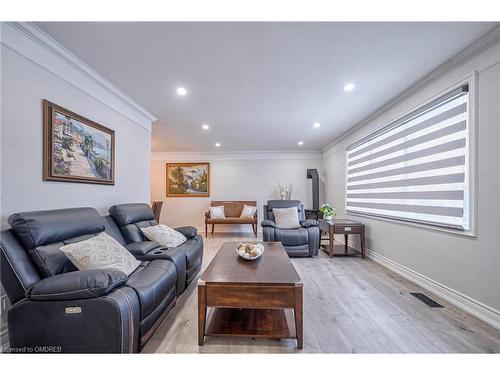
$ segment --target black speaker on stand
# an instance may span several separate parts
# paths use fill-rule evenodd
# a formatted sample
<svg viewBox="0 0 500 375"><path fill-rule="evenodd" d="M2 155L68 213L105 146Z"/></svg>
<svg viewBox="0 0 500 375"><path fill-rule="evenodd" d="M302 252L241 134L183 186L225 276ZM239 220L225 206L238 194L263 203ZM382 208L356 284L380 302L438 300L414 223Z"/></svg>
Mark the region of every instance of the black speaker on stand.
<svg viewBox="0 0 500 375"><path fill-rule="evenodd" d="M307 169L307 178L312 180L312 209L305 209L305 213L306 219L310 219L317 220L323 216L319 211L319 175L317 169Z"/></svg>

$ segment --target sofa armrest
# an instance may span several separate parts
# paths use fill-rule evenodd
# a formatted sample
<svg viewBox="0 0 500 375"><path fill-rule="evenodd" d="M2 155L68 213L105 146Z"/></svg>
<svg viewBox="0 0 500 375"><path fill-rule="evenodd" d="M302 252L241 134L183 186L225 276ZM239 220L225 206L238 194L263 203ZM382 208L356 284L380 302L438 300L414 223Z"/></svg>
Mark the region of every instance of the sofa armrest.
<svg viewBox="0 0 500 375"><path fill-rule="evenodd" d="M275 222L271 220L264 220L261 222L261 226L263 227L267 227L278 228Z"/></svg>
<svg viewBox="0 0 500 375"><path fill-rule="evenodd" d="M205 211L205 217L206 219L210 218L210 211L209 209L206 213Z"/></svg>
<svg viewBox="0 0 500 375"><path fill-rule="evenodd" d="M157 242L153 241L142 241L140 242L135 242L128 244L125 246L127 250L135 256L143 256L150 252L152 250L161 246Z"/></svg>
<svg viewBox="0 0 500 375"><path fill-rule="evenodd" d="M188 239L193 238L195 237L197 233L197 229L195 227L191 226L184 226L175 228L173 228L177 231L182 234Z"/></svg>
<svg viewBox="0 0 500 375"><path fill-rule="evenodd" d="M319 222L315 220L310 219L306 219L306 220L301 221L301 227L306 228L312 227L316 227L319 226Z"/></svg>
<svg viewBox="0 0 500 375"><path fill-rule="evenodd" d="M90 270L70 272L46 278L36 283L27 291L26 295L29 300L42 301L70 300L81 299L85 299L99 297L108 293L117 287L125 284L128 279L126 274L120 271L113 269L102 269L98 270Z"/></svg>

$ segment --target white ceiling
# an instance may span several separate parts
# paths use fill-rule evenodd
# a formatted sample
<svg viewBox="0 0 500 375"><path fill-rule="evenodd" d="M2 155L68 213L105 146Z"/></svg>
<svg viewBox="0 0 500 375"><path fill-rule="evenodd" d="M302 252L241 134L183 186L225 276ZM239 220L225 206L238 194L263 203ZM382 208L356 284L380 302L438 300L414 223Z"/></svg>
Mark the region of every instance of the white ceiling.
<svg viewBox="0 0 500 375"><path fill-rule="evenodd" d="M43 23L39 26L158 118L153 127L152 151L215 151L215 141L223 144L218 150L319 150L408 87L494 27L494 23L209 23L68 23ZM177 86L185 86L189 91L187 96L181 98L175 93ZM345 93L342 86L347 82L355 82L356 88L352 93ZM201 130L202 123L210 124L210 131ZM314 122L321 122L319 130L312 127ZM301 148L297 144L299 139L305 143Z"/></svg>

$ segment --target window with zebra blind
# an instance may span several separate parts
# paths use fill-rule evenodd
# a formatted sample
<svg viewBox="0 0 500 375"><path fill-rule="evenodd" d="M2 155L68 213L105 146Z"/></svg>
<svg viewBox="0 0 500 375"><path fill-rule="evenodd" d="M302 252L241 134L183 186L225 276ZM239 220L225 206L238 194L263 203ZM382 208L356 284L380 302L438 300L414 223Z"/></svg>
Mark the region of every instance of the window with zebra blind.
<svg viewBox="0 0 500 375"><path fill-rule="evenodd" d="M347 147L346 152L347 170L346 213L368 215L456 229L466 231L470 230L469 182L469 85L465 84L459 87Z"/></svg>

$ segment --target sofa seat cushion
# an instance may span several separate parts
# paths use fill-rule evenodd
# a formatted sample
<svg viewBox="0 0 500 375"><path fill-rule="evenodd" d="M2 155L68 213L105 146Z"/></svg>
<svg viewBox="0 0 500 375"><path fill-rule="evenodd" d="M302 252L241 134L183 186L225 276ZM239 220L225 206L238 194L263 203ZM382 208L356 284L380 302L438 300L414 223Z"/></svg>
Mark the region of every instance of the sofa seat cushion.
<svg viewBox="0 0 500 375"><path fill-rule="evenodd" d="M281 242L285 246L297 246L301 245L308 244L308 233L307 229L303 228L297 228L295 229L275 229L275 241Z"/></svg>
<svg viewBox="0 0 500 375"><path fill-rule="evenodd" d="M256 218L242 217L244 218L238 217L228 217L224 218L207 218L206 223L209 224L253 224L257 222Z"/></svg>
<svg viewBox="0 0 500 375"><path fill-rule="evenodd" d="M150 261L145 261L130 275L126 285L134 289L138 296L140 304L141 320L146 317L158 307L175 287L176 281L176 272L174 264L168 260L160 259Z"/></svg>

